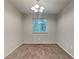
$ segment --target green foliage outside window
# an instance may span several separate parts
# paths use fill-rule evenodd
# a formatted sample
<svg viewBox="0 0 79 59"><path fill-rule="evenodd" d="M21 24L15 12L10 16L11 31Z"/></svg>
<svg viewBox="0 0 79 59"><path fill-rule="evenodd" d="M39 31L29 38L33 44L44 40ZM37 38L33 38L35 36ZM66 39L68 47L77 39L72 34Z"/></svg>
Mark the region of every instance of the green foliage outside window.
<svg viewBox="0 0 79 59"><path fill-rule="evenodd" d="M45 19L35 19L37 18L33 19L33 32L46 32L46 30L47 20Z"/></svg>

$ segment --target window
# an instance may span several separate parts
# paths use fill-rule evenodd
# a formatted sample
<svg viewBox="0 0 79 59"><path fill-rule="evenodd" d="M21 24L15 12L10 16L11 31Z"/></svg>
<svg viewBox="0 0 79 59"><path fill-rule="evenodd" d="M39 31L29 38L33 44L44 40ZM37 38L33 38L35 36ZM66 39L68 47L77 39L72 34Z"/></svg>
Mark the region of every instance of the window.
<svg viewBox="0 0 79 59"><path fill-rule="evenodd" d="M47 32L47 28L46 30L47 26L47 20L42 18L39 19L35 18L33 20L33 32Z"/></svg>

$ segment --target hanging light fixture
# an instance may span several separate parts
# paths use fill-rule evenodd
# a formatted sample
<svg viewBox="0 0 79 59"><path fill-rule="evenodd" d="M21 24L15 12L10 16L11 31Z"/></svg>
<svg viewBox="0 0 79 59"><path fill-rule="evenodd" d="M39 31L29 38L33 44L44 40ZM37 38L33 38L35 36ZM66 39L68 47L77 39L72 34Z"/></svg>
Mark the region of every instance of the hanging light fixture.
<svg viewBox="0 0 79 59"><path fill-rule="evenodd" d="M40 8L39 12L43 12L42 8L41 10Z"/></svg>
<svg viewBox="0 0 79 59"><path fill-rule="evenodd" d="M39 8L39 5L37 4L33 7L38 8Z"/></svg>
<svg viewBox="0 0 79 59"><path fill-rule="evenodd" d="M43 7L43 6L39 8L41 9L46 9Z"/></svg>
<svg viewBox="0 0 79 59"><path fill-rule="evenodd" d="M36 10L35 8L34 12L38 12L37 8Z"/></svg>
<svg viewBox="0 0 79 59"><path fill-rule="evenodd" d="M35 10L34 6L33 8L32 6L31 10Z"/></svg>
<svg viewBox="0 0 79 59"><path fill-rule="evenodd" d="M35 0L37 1L36 5L31 8L31 10L33 10L35 12L43 12L44 9L46 9L42 6L41 8L38 4L39 0Z"/></svg>

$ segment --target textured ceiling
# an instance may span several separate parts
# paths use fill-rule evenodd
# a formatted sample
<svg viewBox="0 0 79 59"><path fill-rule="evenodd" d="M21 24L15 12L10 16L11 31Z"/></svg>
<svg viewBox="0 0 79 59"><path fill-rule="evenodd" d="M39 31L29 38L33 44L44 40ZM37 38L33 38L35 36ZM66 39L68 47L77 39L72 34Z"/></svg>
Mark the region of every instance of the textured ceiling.
<svg viewBox="0 0 79 59"><path fill-rule="evenodd" d="M39 3L40 6L44 6L45 8L45 9L44 13L49 14L56 14L60 12L71 0L40 0ZM23 13L26 14L33 13L33 12L30 8L36 4L36 0L9 0L15 7Z"/></svg>

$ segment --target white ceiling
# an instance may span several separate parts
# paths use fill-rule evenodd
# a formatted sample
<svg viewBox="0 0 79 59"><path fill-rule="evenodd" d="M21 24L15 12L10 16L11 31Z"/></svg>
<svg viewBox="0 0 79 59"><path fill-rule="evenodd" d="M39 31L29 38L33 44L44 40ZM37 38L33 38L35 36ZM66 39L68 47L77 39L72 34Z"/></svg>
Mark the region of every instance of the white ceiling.
<svg viewBox="0 0 79 59"><path fill-rule="evenodd" d="M56 14L60 12L71 0L40 0L39 3L40 6L44 6L45 8L45 12L43 13L50 14ZM36 0L9 0L15 7L23 13L26 14L33 13L33 12L30 8L36 4Z"/></svg>

